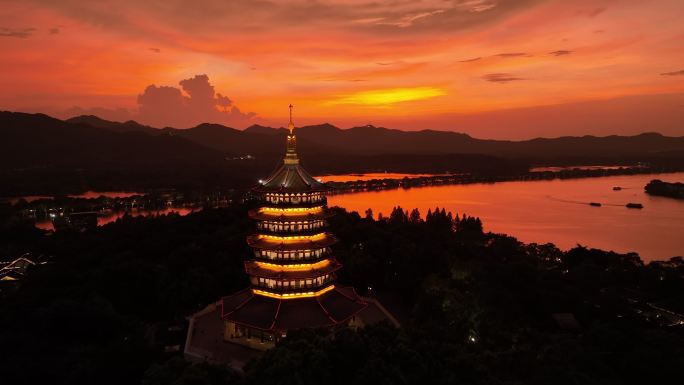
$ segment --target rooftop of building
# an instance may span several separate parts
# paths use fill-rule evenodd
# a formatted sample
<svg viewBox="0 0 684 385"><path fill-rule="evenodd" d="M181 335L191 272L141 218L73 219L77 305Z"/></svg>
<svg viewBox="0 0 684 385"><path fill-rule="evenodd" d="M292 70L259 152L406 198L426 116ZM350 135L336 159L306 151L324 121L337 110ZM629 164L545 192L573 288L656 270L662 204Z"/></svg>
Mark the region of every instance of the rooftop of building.
<svg viewBox="0 0 684 385"><path fill-rule="evenodd" d="M278 191L287 192L297 192L324 191L328 189L324 184L317 180L312 176L300 165L296 150L296 136L294 133L295 127L292 118L292 105L290 105L290 121L288 125L290 132L287 137L286 152L282 162L274 172L258 186L253 189L258 192Z"/></svg>
<svg viewBox="0 0 684 385"><path fill-rule="evenodd" d="M301 298L281 299L256 294L250 289L222 298L222 318L247 327L272 332L282 332L293 330L309 328L330 327L347 321L367 305L356 293L352 287L336 287L318 296Z"/></svg>

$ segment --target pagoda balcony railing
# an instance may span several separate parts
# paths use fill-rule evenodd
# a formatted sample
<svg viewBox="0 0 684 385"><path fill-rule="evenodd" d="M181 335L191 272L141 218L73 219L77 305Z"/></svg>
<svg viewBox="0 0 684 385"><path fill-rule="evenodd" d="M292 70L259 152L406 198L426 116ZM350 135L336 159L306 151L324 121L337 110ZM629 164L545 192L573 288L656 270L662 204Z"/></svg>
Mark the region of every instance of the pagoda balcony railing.
<svg viewBox="0 0 684 385"><path fill-rule="evenodd" d="M313 283L307 284L292 285L288 286L275 284L276 285L270 285L262 283L253 283L252 286L255 289L267 291L280 294L287 293L307 292L309 291L322 289L324 287L335 281L336 277L335 274L330 273L326 279L320 281L320 283L315 281Z"/></svg>
<svg viewBox="0 0 684 385"><path fill-rule="evenodd" d="M293 258L267 258L261 257L257 255L254 258L255 261L277 264L286 266L287 265L294 265L306 263L315 263L331 257L332 257L332 254L326 254L321 256L316 256Z"/></svg>
<svg viewBox="0 0 684 385"><path fill-rule="evenodd" d="M332 250L329 248L323 248L321 249L290 251L281 251L265 250L261 249L255 250L254 257L257 260L268 262L276 262L284 264L295 264L304 262L308 263L314 261L325 259L332 255Z"/></svg>
<svg viewBox="0 0 684 385"><path fill-rule="evenodd" d="M294 234L295 235L314 235L320 233L329 226L325 223L318 226L305 229L301 228L301 226L293 225L278 227L274 228L270 226L265 226L257 225L256 230L259 234L281 235L285 236Z"/></svg>

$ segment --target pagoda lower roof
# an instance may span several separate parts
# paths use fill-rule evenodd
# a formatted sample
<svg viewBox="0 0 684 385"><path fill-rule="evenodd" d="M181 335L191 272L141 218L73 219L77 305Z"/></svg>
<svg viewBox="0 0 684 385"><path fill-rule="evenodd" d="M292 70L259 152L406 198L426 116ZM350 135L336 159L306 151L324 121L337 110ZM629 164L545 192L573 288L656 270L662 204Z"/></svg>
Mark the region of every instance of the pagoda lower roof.
<svg viewBox="0 0 684 385"><path fill-rule="evenodd" d="M294 222L299 222L316 220L325 219L335 215L328 210L323 210L317 213L288 214L288 215L273 213L268 213L257 210L250 210L248 213L249 217L255 220L264 221Z"/></svg>
<svg viewBox="0 0 684 385"><path fill-rule="evenodd" d="M337 243L337 238L329 233L325 233L325 237L314 240L306 239L281 241L277 239L265 237L258 235L251 235L247 237L247 242L250 247L258 249L279 250L285 251L298 250L307 250L325 248Z"/></svg>
<svg viewBox="0 0 684 385"><path fill-rule="evenodd" d="M260 264L255 261L245 261L245 270L248 275L257 277L275 279L284 281L298 279L306 279L315 278L326 275L339 270L342 266L335 258L329 258L330 263L329 263L321 267L303 270L276 270L260 266Z"/></svg>
<svg viewBox="0 0 684 385"><path fill-rule="evenodd" d="M334 287L325 293L315 297L280 299L254 294L250 288L223 298L221 305L221 316L223 320L231 321L243 326L264 331L281 332L298 329L328 327L346 322L368 305L350 287Z"/></svg>
<svg viewBox="0 0 684 385"><path fill-rule="evenodd" d="M250 189L254 192L259 193L305 193L328 192L333 189L327 186L328 185L323 185L315 187L309 187L305 186L297 187L287 187L283 186L273 187L266 187L262 185L258 185Z"/></svg>

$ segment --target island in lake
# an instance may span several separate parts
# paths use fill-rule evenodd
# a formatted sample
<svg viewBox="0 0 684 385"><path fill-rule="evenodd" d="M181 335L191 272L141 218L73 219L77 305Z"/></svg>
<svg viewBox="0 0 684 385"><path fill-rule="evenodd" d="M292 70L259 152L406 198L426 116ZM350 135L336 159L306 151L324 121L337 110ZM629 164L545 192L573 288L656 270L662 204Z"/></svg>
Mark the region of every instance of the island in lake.
<svg viewBox="0 0 684 385"><path fill-rule="evenodd" d="M684 199L684 183L675 182L675 183L666 182L656 179L648 183L645 187L645 193L652 195L669 197L677 199Z"/></svg>

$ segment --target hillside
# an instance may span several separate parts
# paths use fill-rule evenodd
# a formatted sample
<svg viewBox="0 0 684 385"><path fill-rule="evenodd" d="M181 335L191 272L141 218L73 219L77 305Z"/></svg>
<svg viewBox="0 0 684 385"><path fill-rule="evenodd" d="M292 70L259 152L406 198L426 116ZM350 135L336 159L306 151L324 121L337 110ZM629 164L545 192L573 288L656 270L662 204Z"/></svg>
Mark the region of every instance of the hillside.
<svg viewBox="0 0 684 385"><path fill-rule="evenodd" d="M137 189L167 187L202 189L246 187L273 170L282 155L287 129L255 126L242 131L216 124L203 124L187 129L164 128L158 129L131 121L123 123L107 121L94 116L82 116L63 121L40 114L0 112L0 175L5 183L0 186L0 195L71 192L87 189ZM461 133L428 130L409 132L371 126L356 127L345 130L326 124L297 128L298 149L305 166L315 174L392 171L422 173L464 172L493 176L525 173L530 164L631 164L643 162L665 167L684 167L684 137L668 137L653 133L631 136L539 138L520 142L476 139Z"/></svg>
<svg viewBox="0 0 684 385"><path fill-rule="evenodd" d="M684 137L669 137L656 133L647 133L631 136L613 136L598 137L594 136L547 138L538 138L521 141L488 140L474 138L466 134L456 132L428 130L416 131L404 131L368 125L346 129L341 129L328 123L318 125L304 126L297 129L298 143L302 153L331 152L354 155L407 154L478 154L523 159L538 163L566 159L594 161L602 159L606 161L649 159L670 153L684 150ZM182 130L166 128L175 134L214 149L231 153L279 153L286 129L254 125L242 131L216 124L203 124L192 128ZM116 130L123 132L135 122L118 123L102 121L98 123L101 127L122 126Z"/></svg>
<svg viewBox="0 0 684 385"><path fill-rule="evenodd" d="M172 179L178 186L211 187L215 184L236 185L247 185L254 178L249 174L255 170L246 169L226 160L224 153L206 147L189 140L169 134L151 135L135 131L123 132L73 122L69 123L40 114L35 115L0 111L0 172L3 182L0 186L0 195L10 195L40 193L66 193L96 188L101 189L151 188L169 185Z"/></svg>

